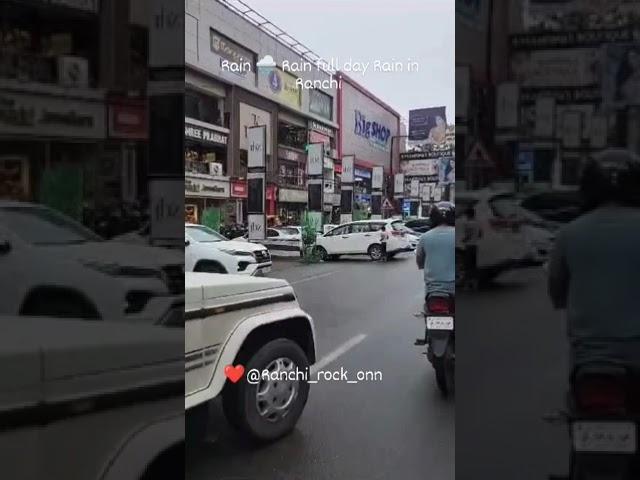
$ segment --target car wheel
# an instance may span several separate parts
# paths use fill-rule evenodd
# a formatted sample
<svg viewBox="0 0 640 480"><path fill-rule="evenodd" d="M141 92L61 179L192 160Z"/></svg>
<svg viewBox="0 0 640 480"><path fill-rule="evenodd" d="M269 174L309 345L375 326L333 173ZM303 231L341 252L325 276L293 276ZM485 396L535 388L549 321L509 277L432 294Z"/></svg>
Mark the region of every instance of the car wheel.
<svg viewBox="0 0 640 480"><path fill-rule="evenodd" d="M339 260L340 256L341 255L331 255L328 257L330 261L335 261Z"/></svg>
<svg viewBox="0 0 640 480"><path fill-rule="evenodd" d="M221 265L215 262L204 261L198 263L194 269L194 272L212 273L225 274L227 273L226 269Z"/></svg>
<svg viewBox="0 0 640 480"><path fill-rule="evenodd" d="M280 338L269 342L251 356L245 366L247 372L254 370L261 372L268 370L273 377L258 380L255 384L250 384L244 378L223 393L223 408L229 422L240 429L243 434L256 441L263 442L274 441L290 433L294 428L306 404L309 391L309 383L304 379L296 378L296 372L307 372L309 365L308 360L302 349L292 340ZM283 378L289 374L292 378Z"/></svg>
<svg viewBox="0 0 640 480"><path fill-rule="evenodd" d="M383 254L381 245L377 244L374 244L370 246L368 250L368 254L373 261L377 261L381 259Z"/></svg>
<svg viewBox="0 0 640 480"><path fill-rule="evenodd" d="M327 261L328 259L328 254L325 248L321 246L316 246L314 249L315 254L323 261Z"/></svg>

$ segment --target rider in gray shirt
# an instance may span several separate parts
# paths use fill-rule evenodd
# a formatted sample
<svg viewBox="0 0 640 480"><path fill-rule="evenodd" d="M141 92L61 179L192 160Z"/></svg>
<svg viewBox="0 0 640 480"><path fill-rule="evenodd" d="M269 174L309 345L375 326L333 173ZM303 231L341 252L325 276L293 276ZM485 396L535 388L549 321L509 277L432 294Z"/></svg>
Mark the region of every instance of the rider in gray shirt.
<svg viewBox="0 0 640 480"><path fill-rule="evenodd" d="M589 204L590 211L564 227L557 236L554 251L549 262L549 292L555 307L566 309L573 367L588 362L611 362L640 367L640 158L625 150L607 150L588 163L583 172L582 191Z"/></svg>

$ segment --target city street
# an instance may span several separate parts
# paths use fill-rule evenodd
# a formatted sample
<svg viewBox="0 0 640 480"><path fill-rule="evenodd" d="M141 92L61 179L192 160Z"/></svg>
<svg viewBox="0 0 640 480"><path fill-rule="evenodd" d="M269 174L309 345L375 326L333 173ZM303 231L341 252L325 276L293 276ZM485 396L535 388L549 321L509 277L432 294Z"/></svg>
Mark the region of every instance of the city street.
<svg viewBox="0 0 640 480"><path fill-rule="evenodd" d="M293 284L302 306L315 320L319 362L325 370L347 369L352 380L357 370L382 371L382 380L356 383L322 381L312 386L308 404L295 431L278 443L260 448L243 443L226 424L217 405L213 407L213 440L191 450L187 463L187 476L191 479L321 480L330 479L368 480L394 478L408 480L429 478L446 480L455 478L454 402L443 400L437 389L433 372L420 348L412 344L422 332L422 320L412 316L422 307L422 275L416 268L412 254L406 254L386 264L370 262L367 258L349 259L308 266L291 260L276 260L270 276L285 278Z"/></svg>
<svg viewBox="0 0 640 480"><path fill-rule="evenodd" d="M553 311L547 296L545 272L540 267L504 274L494 286L478 293L459 293L456 306L459 319L465 319L457 325L457 349L460 354L457 359L456 440L459 458L465 459L457 465L457 479L498 478L528 480L547 478L549 474L568 473L568 435L565 427L546 424L542 419L544 415L562 407L566 376L566 341L563 314Z"/></svg>

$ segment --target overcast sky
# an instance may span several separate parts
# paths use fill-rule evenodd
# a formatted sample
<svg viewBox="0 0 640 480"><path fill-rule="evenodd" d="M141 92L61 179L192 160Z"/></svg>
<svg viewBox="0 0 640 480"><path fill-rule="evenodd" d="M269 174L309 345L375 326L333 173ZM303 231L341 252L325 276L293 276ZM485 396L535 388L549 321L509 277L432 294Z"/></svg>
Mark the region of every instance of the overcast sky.
<svg viewBox="0 0 640 480"><path fill-rule="evenodd" d="M327 60L338 57L341 65L351 58L358 62L371 62L366 74L346 72L373 93L398 111L403 117L408 119L408 110L422 107L447 106L447 123L454 124L455 108L455 42L454 23L455 11L454 0L244 0L248 5L317 54ZM419 63L419 71L398 73L373 72L373 61L385 62L399 61L405 64L409 58Z"/></svg>

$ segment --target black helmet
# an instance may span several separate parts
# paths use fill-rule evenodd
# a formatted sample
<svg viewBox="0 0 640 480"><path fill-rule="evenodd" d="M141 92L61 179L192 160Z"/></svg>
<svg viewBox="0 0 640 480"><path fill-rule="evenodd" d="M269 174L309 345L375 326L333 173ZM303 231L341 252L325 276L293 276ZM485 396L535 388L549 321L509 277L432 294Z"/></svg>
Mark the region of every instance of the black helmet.
<svg viewBox="0 0 640 480"><path fill-rule="evenodd" d="M587 209L592 209L608 202L613 202L626 205L640 207L640 157L631 151L624 149L608 149L595 155L587 161L582 172L580 188Z"/></svg>
<svg viewBox="0 0 640 480"><path fill-rule="evenodd" d="M431 207L430 215L430 222L432 228L443 224L454 226L455 224L455 208L453 204L449 202L441 202Z"/></svg>

